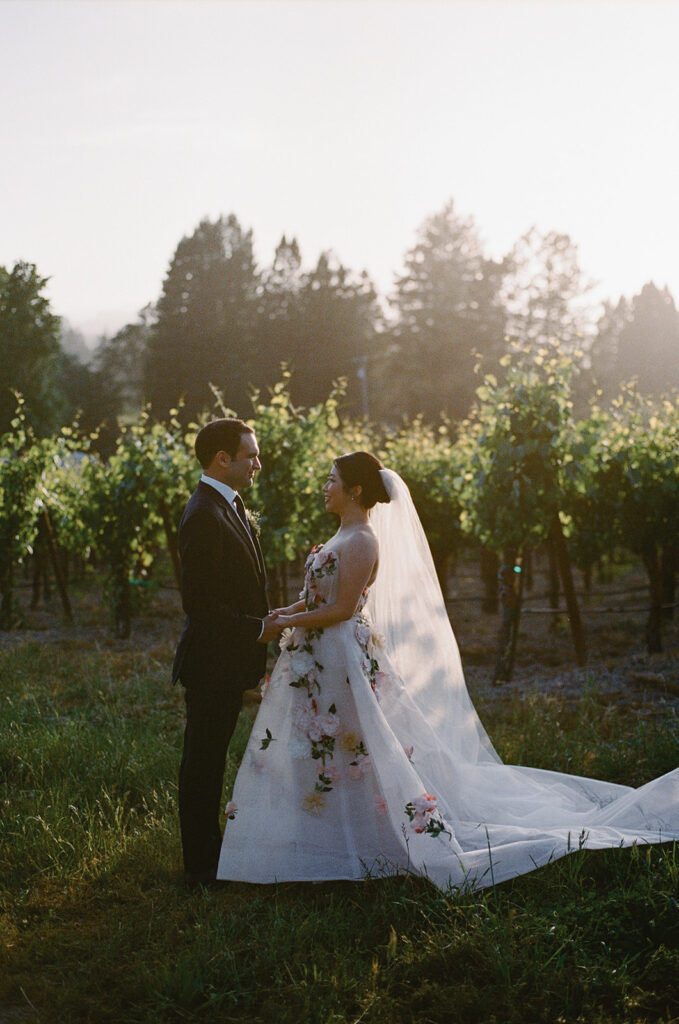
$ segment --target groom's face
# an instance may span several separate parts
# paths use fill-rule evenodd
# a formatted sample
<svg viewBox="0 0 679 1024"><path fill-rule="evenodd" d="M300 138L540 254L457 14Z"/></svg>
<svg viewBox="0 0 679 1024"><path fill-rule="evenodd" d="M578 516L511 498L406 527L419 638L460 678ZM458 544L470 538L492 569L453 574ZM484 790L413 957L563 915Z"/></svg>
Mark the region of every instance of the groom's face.
<svg viewBox="0 0 679 1024"><path fill-rule="evenodd" d="M240 491L251 486L256 472L262 467L259 458L259 450L255 434L246 433L241 435L240 444L235 457L230 457L225 472L225 482L235 490Z"/></svg>

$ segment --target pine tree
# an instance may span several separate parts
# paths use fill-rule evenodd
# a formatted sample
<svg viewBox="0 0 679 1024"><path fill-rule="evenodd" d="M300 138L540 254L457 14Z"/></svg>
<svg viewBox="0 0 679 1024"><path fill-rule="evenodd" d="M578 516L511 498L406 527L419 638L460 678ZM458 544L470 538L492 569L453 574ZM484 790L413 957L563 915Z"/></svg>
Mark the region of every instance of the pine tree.
<svg viewBox="0 0 679 1024"><path fill-rule="evenodd" d="M507 332L522 342L531 344L536 348L546 342L558 340L563 351L573 353L586 345L593 332L593 315L586 298L593 285L580 268L577 245L566 235L553 231L543 234L535 226L518 240L507 259L511 268L504 282L503 299L508 313Z"/></svg>
<svg viewBox="0 0 679 1024"><path fill-rule="evenodd" d="M276 249L272 265L263 271L258 307L257 349L258 361L252 368L251 384L260 390L274 384L280 377L282 364L290 364L297 355L301 322L301 309L300 294L303 283L302 261L299 246L295 237L290 242L283 236Z"/></svg>
<svg viewBox="0 0 679 1024"><path fill-rule="evenodd" d="M405 272L396 278L396 289L391 303L396 312L396 321L391 331L391 355L386 365L385 386L393 416L394 409L408 416L422 415L432 422L443 412L457 421L468 412L478 382L473 371L478 355L484 355L484 366L490 371L503 352L505 318L499 297L505 266L485 258L473 220L458 217L451 201L437 214L425 221L419 230L416 244L405 256Z"/></svg>
<svg viewBox="0 0 679 1024"><path fill-rule="evenodd" d="M183 397L186 417L193 416L213 406L212 383L221 390L226 404L238 411L247 411L248 378L257 358L254 344L257 322L257 293L259 281L253 254L252 232L243 230L234 215L214 221L203 220L192 235L181 240L171 263L157 307L158 318L151 335L145 371L145 391L155 414L161 418Z"/></svg>
<svg viewBox="0 0 679 1024"><path fill-rule="evenodd" d="M373 284L366 271L356 274L341 264L330 252L321 253L315 268L305 276L299 298L300 308L300 326L292 367L294 373L292 389L295 400L306 406L318 403L327 397L334 381L345 377L347 387L343 408L347 414L354 417L370 412L370 367L379 349L381 313ZM366 388L362 385L359 375L361 368L366 375Z"/></svg>
<svg viewBox="0 0 679 1024"><path fill-rule="evenodd" d="M597 332L589 352L589 365L584 375L590 392L593 385L600 389L606 400L617 395L620 383L615 369L621 332L632 316L631 303L622 295L617 304L605 301L603 312L597 323Z"/></svg>
<svg viewBox="0 0 679 1024"><path fill-rule="evenodd" d="M62 354L60 339L60 319L52 312L49 301L43 293L47 280L39 275L34 264L18 261L10 271L0 266L0 365L3 369L3 384L0 390L0 433L7 431L16 407L15 390L24 396L27 419L37 432L47 434L62 425L68 407L59 379Z"/></svg>
<svg viewBox="0 0 679 1024"><path fill-rule="evenodd" d="M138 412L144 401L144 375L148 352L157 316L154 304L149 304L140 311L136 322L126 324L111 338L102 338L94 353L93 362L95 368L102 378L112 401L120 411L133 414Z"/></svg>
<svg viewBox="0 0 679 1024"><path fill-rule="evenodd" d="M263 274L262 315L258 348L261 358L256 382L272 384L280 377L280 363L286 363L292 371L290 393L295 404L309 407L325 400L334 382L341 377L346 379L347 387L343 410L351 416L361 415L370 396L365 387L370 381L358 379L361 370L369 377L371 364L378 346L381 315L373 285L366 273L356 274L341 264L330 252L322 253L314 269L307 272L302 271L300 249L295 238L290 243L284 237L277 248L272 268Z"/></svg>
<svg viewBox="0 0 679 1024"><path fill-rule="evenodd" d="M679 316L672 296L666 286L660 289L650 282L643 286L641 293L632 298L629 318L620 331L613 373L616 384L636 377L639 391L644 394L659 396L679 387Z"/></svg>

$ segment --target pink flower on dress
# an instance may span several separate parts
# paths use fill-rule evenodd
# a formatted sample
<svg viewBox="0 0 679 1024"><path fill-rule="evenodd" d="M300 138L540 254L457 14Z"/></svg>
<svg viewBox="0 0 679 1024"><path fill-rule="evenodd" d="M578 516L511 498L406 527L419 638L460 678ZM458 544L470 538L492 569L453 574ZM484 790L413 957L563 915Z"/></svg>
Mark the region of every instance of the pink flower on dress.
<svg viewBox="0 0 679 1024"><path fill-rule="evenodd" d="M330 711L329 712L316 716L316 720L322 730L322 735L330 736L334 736L338 733L340 726L340 720L338 715Z"/></svg>
<svg viewBox="0 0 679 1024"><path fill-rule="evenodd" d="M403 747L404 752L408 760L412 763L412 758L414 750L413 746L408 747Z"/></svg>
<svg viewBox="0 0 679 1024"><path fill-rule="evenodd" d="M291 715L293 725L301 732L306 734L315 716L308 702L300 703L293 707Z"/></svg>
<svg viewBox="0 0 679 1024"><path fill-rule="evenodd" d="M320 742L324 734L319 720L321 716L313 716L310 720L308 726L307 724L306 733L307 737L313 742Z"/></svg>
<svg viewBox="0 0 679 1024"><path fill-rule="evenodd" d="M389 680L389 676L385 673L381 671L375 672L373 687L374 692L377 699L379 701L382 692Z"/></svg>
<svg viewBox="0 0 679 1024"><path fill-rule="evenodd" d="M371 760L369 754L358 754L353 763L350 764L348 768L349 775L352 780L357 781L371 769Z"/></svg>
<svg viewBox="0 0 679 1024"><path fill-rule="evenodd" d="M436 797L428 793L424 793L406 804L405 812L410 821L410 828L417 833L427 833L433 837L437 837L444 833L451 837L452 833L446 827L440 816L433 816L436 809Z"/></svg>
<svg viewBox="0 0 679 1024"><path fill-rule="evenodd" d="M388 809L387 804L383 796L377 795L374 799L375 808L378 815L385 815Z"/></svg>
<svg viewBox="0 0 679 1024"><path fill-rule="evenodd" d="M426 793L424 793L413 800L413 804L418 815L425 815L429 816L436 808L436 797Z"/></svg>
<svg viewBox="0 0 679 1024"><path fill-rule="evenodd" d="M317 768L318 776L323 775L328 779L330 783L335 784L339 781L340 777L339 769L333 765L325 766L321 764Z"/></svg>
<svg viewBox="0 0 679 1024"><path fill-rule="evenodd" d="M237 804L233 801L229 801L226 805L225 810L225 816L232 821L235 817L238 810Z"/></svg>
<svg viewBox="0 0 679 1024"><path fill-rule="evenodd" d="M367 646L367 645L371 639L372 632L370 626L365 622L360 620L356 622L355 629L355 635L359 643L363 646Z"/></svg>

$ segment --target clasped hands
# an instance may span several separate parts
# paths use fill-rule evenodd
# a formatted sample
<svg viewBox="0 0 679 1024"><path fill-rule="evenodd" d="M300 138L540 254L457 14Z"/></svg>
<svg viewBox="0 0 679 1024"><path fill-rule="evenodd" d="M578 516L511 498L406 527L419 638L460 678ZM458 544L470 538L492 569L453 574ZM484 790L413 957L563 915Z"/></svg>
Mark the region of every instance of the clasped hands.
<svg viewBox="0 0 679 1024"><path fill-rule="evenodd" d="M270 611L263 619L263 631L259 638L259 643L268 643L279 635L288 626L292 624L290 620L293 608L278 608Z"/></svg>

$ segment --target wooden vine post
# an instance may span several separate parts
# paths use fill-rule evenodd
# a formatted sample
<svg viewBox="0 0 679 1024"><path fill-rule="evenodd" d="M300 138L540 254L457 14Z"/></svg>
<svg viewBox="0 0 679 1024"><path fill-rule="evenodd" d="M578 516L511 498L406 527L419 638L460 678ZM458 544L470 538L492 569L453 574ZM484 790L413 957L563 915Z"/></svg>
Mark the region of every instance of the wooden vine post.
<svg viewBox="0 0 679 1024"><path fill-rule="evenodd" d="M553 548L566 603L577 664L582 667L586 661L586 650L585 637L572 575L571 564L560 518L558 512L553 517L550 526L550 538Z"/></svg>
<svg viewBox="0 0 679 1024"><path fill-rule="evenodd" d="M674 616L677 571L679 570L679 546L670 544L664 544L661 551L662 602L663 606L662 613L664 619L672 620Z"/></svg>
<svg viewBox="0 0 679 1024"><path fill-rule="evenodd" d="M73 614L62 568L51 522L47 509L43 509L41 517L44 528L44 533L47 545L48 552L53 569L63 611L66 619L69 623L73 623Z"/></svg>
<svg viewBox="0 0 679 1024"><path fill-rule="evenodd" d="M40 516L38 524L38 533L33 548L32 595L30 606L32 611L38 608L40 600L41 590L45 601L49 600L50 592L50 583L48 574L47 563L46 541L44 535L44 525Z"/></svg>
<svg viewBox="0 0 679 1024"><path fill-rule="evenodd" d="M502 572L497 554L486 546L482 546L480 550L480 563L481 575L484 591L484 595L481 607L483 612L487 614L494 614L498 613L499 587L502 583Z"/></svg>
<svg viewBox="0 0 679 1024"><path fill-rule="evenodd" d="M662 652L662 621L663 587L662 574L658 548L656 544L649 542L642 547L641 554L648 577L650 605L646 628L646 641L648 653L653 654Z"/></svg>
<svg viewBox="0 0 679 1024"><path fill-rule="evenodd" d="M513 549L505 550L502 564L498 575L502 618L498 654L492 682L510 681L513 673L522 604L524 580L520 555Z"/></svg>
<svg viewBox="0 0 679 1024"><path fill-rule="evenodd" d="M558 560L556 548L556 542L553 535L551 529L545 546L548 560L548 592L549 606L553 613L550 617L550 628L553 632L558 628L560 617L558 614L559 609L560 587L560 577Z"/></svg>

